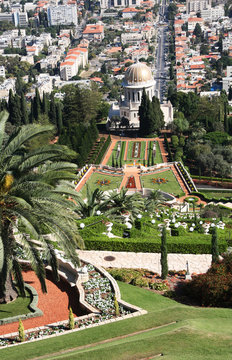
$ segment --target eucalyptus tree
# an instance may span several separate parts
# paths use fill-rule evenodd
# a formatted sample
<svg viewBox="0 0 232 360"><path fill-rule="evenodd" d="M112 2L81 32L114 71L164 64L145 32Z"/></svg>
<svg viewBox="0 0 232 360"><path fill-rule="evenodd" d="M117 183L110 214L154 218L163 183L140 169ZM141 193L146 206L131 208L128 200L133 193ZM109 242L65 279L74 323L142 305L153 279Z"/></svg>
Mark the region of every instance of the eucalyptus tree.
<svg viewBox="0 0 232 360"><path fill-rule="evenodd" d="M7 112L1 112L0 117L0 302L7 302L14 299L17 295L17 291L12 282L12 274L22 296L25 296L24 284L19 260L17 256L17 247L19 242L41 284L42 291L46 293L45 270L42 258L33 240L39 241L44 251L44 255L51 266L56 279L58 279L57 262L55 251L49 240L44 234L52 234L54 238L74 264L79 263L75 248L83 246L83 242L78 233L78 228L76 222L75 203L68 199L77 195L70 181L75 179L76 165L68 161L71 152L64 146L56 144L41 146L29 151L28 143L37 136L41 136L52 130L52 126L27 125L17 128L9 138L5 132L5 127L8 116Z"/></svg>

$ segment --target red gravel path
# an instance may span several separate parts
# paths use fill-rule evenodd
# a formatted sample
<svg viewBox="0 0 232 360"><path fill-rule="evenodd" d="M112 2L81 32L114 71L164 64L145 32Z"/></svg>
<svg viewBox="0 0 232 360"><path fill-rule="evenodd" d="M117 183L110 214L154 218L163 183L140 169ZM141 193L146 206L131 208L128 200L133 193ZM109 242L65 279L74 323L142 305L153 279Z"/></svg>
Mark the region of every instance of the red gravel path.
<svg viewBox="0 0 232 360"><path fill-rule="evenodd" d="M71 303L74 296L77 297L73 294L74 288L69 287L69 284L64 281L59 282L58 286L51 281L47 279L46 281L47 287L47 294L43 294L38 280L34 272L32 271L28 271L23 274L25 282L29 284L35 288L39 296L38 308L43 311L44 315L39 317L28 319L23 321L24 328L27 329L33 328L68 319L69 309L68 311L70 305L76 314L78 313L78 309L75 309L75 304ZM4 325L0 325L0 335L17 332L18 328L18 322ZM50 278L49 274L47 278Z"/></svg>

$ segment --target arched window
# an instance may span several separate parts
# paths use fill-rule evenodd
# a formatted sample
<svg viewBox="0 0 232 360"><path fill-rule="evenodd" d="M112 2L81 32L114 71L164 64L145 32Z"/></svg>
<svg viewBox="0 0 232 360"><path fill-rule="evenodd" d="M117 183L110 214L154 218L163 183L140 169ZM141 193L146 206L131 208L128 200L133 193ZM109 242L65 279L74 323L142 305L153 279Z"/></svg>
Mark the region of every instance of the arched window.
<svg viewBox="0 0 232 360"><path fill-rule="evenodd" d="M132 97L134 103L135 100L135 94L133 90Z"/></svg>
<svg viewBox="0 0 232 360"><path fill-rule="evenodd" d="M140 101L140 92L138 92L138 101Z"/></svg>

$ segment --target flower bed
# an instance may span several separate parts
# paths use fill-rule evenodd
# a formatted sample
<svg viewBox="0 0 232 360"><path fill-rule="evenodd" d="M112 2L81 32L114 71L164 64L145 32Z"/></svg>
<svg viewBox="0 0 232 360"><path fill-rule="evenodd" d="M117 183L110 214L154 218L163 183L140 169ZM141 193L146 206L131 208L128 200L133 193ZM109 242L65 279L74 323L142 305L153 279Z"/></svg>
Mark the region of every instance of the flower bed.
<svg viewBox="0 0 232 360"><path fill-rule="evenodd" d="M182 164L183 163L177 162L179 163L175 163L175 165L179 173L184 180L185 183L190 192L195 191L196 191L195 185L194 184L192 180L188 174L186 170Z"/></svg>
<svg viewBox="0 0 232 360"><path fill-rule="evenodd" d="M135 189L136 187L135 180L134 176L130 176L128 179L126 186L127 189L133 189L131 188Z"/></svg>
<svg viewBox="0 0 232 360"><path fill-rule="evenodd" d="M140 158L141 148L141 142L135 142L133 145L132 154L132 158L136 158L138 159Z"/></svg>
<svg viewBox="0 0 232 360"><path fill-rule="evenodd" d="M96 185L105 186L103 185L108 185L112 182L111 181L106 179L102 180L99 180L99 178L96 183L98 184Z"/></svg>
<svg viewBox="0 0 232 360"><path fill-rule="evenodd" d="M99 313L94 313L76 318L75 319L75 329L84 328L90 325L97 324L110 319L116 319L117 316L121 316L128 315L133 312L119 304L119 314L116 314L115 294L113 288L109 279L96 270L94 266L89 263L86 267L89 277L89 281L82 283L85 294L85 301L99 311ZM41 339L45 336L56 335L54 334L63 333L69 330L68 321L66 320L58 324L48 325L43 328L25 331L25 341L29 341L37 339ZM6 338L4 337L0 338L0 346L6 346L20 343L17 335Z"/></svg>
<svg viewBox="0 0 232 360"><path fill-rule="evenodd" d="M165 178L152 178L151 180L153 184L159 184L157 185L165 184L169 181Z"/></svg>

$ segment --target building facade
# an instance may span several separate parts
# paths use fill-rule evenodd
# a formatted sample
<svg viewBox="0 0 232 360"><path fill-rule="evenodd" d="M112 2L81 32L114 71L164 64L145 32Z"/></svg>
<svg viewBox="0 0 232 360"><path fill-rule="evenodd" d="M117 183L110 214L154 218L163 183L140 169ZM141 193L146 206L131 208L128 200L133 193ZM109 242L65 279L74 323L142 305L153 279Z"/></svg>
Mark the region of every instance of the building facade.
<svg viewBox="0 0 232 360"><path fill-rule="evenodd" d="M187 14L201 12L203 10L211 9L211 0L186 0L186 10Z"/></svg>
<svg viewBox="0 0 232 360"><path fill-rule="evenodd" d="M70 5L64 5L52 6L48 7L47 11L48 19L49 26L62 25L73 25L77 26L78 22L77 15L77 6L74 4Z"/></svg>
<svg viewBox="0 0 232 360"><path fill-rule="evenodd" d="M130 126L135 127L139 127L139 117L138 113L143 91L145 88L146 93L149 97L150 101L155 94L155 81L152 74L151 69L146 65L142 63L138 62L130 66L127 71L124 79L122 84L124 89L124 97L121 98L119 106L120 108L120 118L125 117L129 120Z"/></svg>

